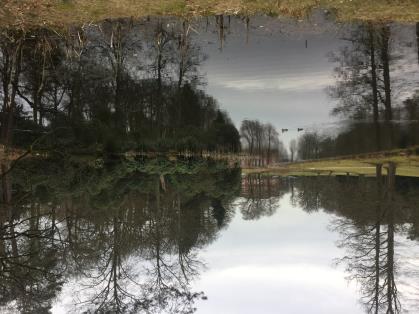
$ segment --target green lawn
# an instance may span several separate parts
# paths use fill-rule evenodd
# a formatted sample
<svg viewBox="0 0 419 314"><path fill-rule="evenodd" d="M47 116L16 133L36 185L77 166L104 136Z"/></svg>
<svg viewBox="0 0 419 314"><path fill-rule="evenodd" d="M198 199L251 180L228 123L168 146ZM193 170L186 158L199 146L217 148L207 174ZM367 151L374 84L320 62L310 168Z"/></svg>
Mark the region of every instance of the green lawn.
<svg viewBox="0 0 419 314"><path fill-rule="evenodd" d="M404 176L419 177L419 156L415 154L411 155L405 154L404 151L400 151L388 156L381 155L352 158L348 158L324 160L304 162L300 162L265 168L259 168L243 169L243 173L260 173L278 175L344 175L349 173L351 175L375 175L375 164L383 164L384 168L390 162L394 162L397 168L396 173L397 175Z"/></svg>

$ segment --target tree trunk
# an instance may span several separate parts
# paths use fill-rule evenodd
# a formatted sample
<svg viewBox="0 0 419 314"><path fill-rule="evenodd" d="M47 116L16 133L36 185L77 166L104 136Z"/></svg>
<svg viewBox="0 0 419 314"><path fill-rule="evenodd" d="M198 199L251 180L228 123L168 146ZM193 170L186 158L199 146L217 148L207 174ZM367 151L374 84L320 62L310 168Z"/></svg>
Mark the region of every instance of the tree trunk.
<svg viewBox="0 0 419 314"><path fill-rule="evenodd" d="M375 258L374 265L375 270L374 297L374 312L377 314L379 309L380 299L380 264L381 242L381 204L379 201L376 208L376 213L375 236ZM378 164L376 167L377 195L380 200L382 196L381 190L382 186L382 164Z"/></svg>
<svg viewBox="0 0 419 314"><path fill-rule="evenodd" d="M388 206L388 213L387 218L388 222L387 233L387 252L386 256L387 260L386 267L387 299L387 313L393 313L397 312L397 304L398 302L397 297L397 293L394 278L394 214L394 207L393 194L395 185L396 167L394 163L390 162L388 168L387 183L388 197L387 202Z"/></svg>

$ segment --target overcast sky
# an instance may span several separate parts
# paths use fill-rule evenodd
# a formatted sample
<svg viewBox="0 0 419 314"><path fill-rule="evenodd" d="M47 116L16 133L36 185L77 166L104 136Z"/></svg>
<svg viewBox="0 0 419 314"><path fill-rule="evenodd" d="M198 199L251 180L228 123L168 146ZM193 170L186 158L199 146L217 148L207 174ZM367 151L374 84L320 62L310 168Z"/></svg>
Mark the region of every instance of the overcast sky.
<svg viewBox="0 0 419 314"><path fill-rule="evenodd" d="M345 278L346 274L342 267L333 267L335 259L343 256L344 252L335 246L339 235L329 230L333 216L320 212L308 214L299 208L293 208L290 203L289 193L276 204L276 213L270 217L263 217L258 220L243 220L238 209L234 219L219 239L200 255L209 268L194 285L198 291L204 291L208 299L197 304L198 314L221 313L225 314L282 313L305 313L318 314L329 313L350 314L363 313L355 283L350 284Z"/></svg>

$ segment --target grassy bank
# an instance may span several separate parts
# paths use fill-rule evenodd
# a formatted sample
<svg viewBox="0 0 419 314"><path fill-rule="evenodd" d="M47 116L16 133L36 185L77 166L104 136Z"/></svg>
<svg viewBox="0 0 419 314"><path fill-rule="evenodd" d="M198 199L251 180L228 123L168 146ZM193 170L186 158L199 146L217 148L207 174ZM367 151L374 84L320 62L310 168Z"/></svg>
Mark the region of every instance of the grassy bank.
<svg viewBox="0 0 419 314"><path fill-rule="evenodd" d="M400 176L419 177L419 154L414 149L410 151L404 150L398 150L390 152L347 157L343 158L325 159L313 161L306 161L291 163L286 163L268 167L246 168L241 169L243 174L249 174L258 173L266 175L299 176L311 176L324 175L328 176L343 175L360 175L375 176L376 165L381 163L385 169L390 161L396 164L396 174ZM112 156L125 159L130 160L140 157L147 159L152 159L165 158L172 161L193 158L193 154L155 153L135 153L130 152L122 154L113 154ZM47 152L36 151L29 154L22 150L10 150L7 155L0 145L0 162L10 161L13 162L23 156L27 157L34 156L50 156ZM208 155L201 158L197 155L195 160L208 159L224 161L234 164L239 155L226 155L215 156ZM83 160L88 163L95 162L102 154L97 155L79 154L68 154L67 157L79 161Z"/></svg>
<svg viewBox="0 0 419 314"><path fill-rule="evenodd" d="M266 168L257 168L243 169L243 173L247 174L254 173L260 173L274 175L290 175L297 176L302 175L306 176L311 175L361 175L374 176L376 164L383 164L384 168L390 162L394 162L397 167L396 174L402 176L419 177L419 155L415 154L407 154L405 150L401 150L391 153L375 154L367 155L351 158L347 158L323 160L292 163Z"/></svg>
<svg viewBox="0 0 419 314"><path fill-rule="evenodd" d="M151 15L195 16L221 14L240 15L251 15L258 14L281 15L301 17L309 13L312 9L321 7L332 11L339 20L357 19L362 20L391 20L409 22L419 21L419 5L418 0L372 0L368 1L362 0L88 0L3 0L0 9L0 26L12 26L31 27L43 25L56 26L64 26L99 21L107 18L130 17L136 18Z"/></svg>

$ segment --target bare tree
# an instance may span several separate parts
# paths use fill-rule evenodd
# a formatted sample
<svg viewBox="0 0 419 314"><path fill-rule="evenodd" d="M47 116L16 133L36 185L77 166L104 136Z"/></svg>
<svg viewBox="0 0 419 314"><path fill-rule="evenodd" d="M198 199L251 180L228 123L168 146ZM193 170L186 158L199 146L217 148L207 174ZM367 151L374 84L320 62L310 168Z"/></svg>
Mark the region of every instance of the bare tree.
<svg viewBox="0 0 419 314"><path fill-rule="evenodd" d="M395 279L396 270L394 234L396 230L395 221L395 205L394 198L395 172L395 164L391 163L388 166L388 174L386 178L386 185L383 184L382 169L382 164L376 165L376 187L370 191L372 200L371 207L375 203L374 209L366 224L360 224L349 218L343 217L335 219L335 229L342 235L339 246L347 249L347 256L337 261L346 265L346 269L349 274L348 279L359 281L362 295L362 301L368 313L401 313L401 305ZM366 200L361 203L369 206Z"/></svg>
<svg viewBox="0 0 419 314"><path fill-rule="evenodd" d="M298 145L298 155L300 159L306 160L311 159L315 159L319 158L320 148L320 137L318 133L316 132L307 132L299 138Z"/></svg>

